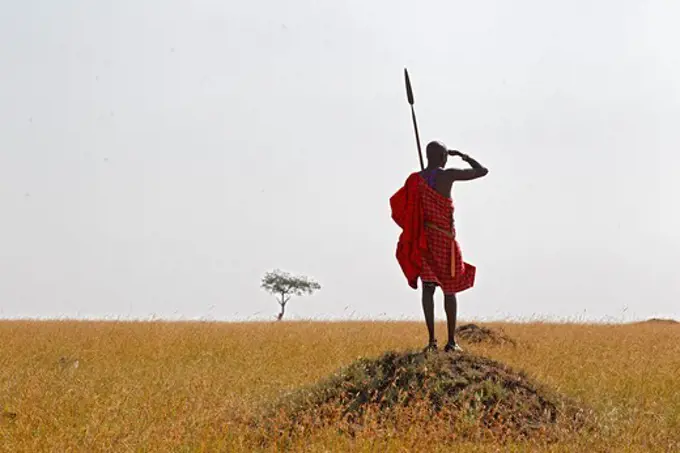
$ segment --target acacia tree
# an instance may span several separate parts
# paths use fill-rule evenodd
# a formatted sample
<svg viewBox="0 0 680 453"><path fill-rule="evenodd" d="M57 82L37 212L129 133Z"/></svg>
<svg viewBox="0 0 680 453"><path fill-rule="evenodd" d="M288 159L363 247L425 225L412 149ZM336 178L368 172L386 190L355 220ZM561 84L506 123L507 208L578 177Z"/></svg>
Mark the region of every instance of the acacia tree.
<svg viewBox="0 0 680 453"><path fill-rule="evenodd" d="M277 317L279 321L283 318L285 311L285 306L293 295L297 296L310 295L315 291L321 288L320 284L312 280L305 276L295 276L277 269L271 272L266 273L262 279L261 288L265 290L276 297L281 309Z"/></svg>

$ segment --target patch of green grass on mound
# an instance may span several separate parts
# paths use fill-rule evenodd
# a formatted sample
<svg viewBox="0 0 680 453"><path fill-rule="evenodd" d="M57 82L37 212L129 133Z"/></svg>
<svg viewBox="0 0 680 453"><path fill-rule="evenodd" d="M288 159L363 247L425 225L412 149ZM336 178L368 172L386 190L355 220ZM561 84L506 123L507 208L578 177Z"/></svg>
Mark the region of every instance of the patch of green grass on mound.
<svg viewBox="0 0 680 453"><path fill-rule="evenodd" d="M280 436L300 435L318 429L334 428L351 435L377 433L402 433L412 429L431 430L433 434L449 439L553 439L587 426L590 412L533 381L524 374L490 359L465 353L388 352L376 359L362 358L314 385L287 394L269 410L264 420L266 432Z"/></svg>

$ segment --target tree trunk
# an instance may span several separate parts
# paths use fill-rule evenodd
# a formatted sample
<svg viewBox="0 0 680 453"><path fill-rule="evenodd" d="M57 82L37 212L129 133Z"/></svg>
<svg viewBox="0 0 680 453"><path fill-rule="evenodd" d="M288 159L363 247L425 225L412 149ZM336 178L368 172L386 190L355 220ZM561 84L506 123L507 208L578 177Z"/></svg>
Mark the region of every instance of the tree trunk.
<svg viewBox="0 0 680 453"><path fill-rule="evenodd" d="M284 291L283 290L280 294L280 298L279 303L281 307L281 311L277 316L277 321L281 321L284 315L285 311L285 307L290 298L290 296Z"/></svg>

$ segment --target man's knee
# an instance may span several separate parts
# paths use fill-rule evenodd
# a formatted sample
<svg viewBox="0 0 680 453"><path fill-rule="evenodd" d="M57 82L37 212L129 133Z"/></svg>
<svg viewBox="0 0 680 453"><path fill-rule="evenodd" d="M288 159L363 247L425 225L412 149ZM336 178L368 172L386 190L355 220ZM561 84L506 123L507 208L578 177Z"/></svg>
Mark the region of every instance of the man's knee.
<svg viewBox="0 0 680 453"><path fill-rule="evenodd" d="M436 291L436 284L428 282L424 282L423 285L423 294L427 296L429 296L434 295L435 289Z"/></svg>

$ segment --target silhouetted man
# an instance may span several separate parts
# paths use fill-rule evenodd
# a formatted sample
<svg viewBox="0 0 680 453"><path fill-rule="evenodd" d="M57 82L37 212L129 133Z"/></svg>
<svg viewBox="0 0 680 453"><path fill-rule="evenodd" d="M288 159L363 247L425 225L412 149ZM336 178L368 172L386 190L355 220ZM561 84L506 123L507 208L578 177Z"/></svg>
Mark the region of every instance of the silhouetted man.
<svg viewBox="0 0 680 453"><path fill-rule="evenodd" d="M453 218L454 209L451 194L454 181L469 181L485 176L489 171L471 157L458 151L448 150L441 142L429 142L426 149L428 164L425 170L410 175L405 184L390 200L393 220L403 229L397 247L397 258L410 286L415 289L419 277L423 284L422 303L430 341L425 351L438 349L434 329L434 292L438 285L444 291L448 331L448 341L445 348L445 352L462 350L455 341L457 306L456 293L469 289L474 285L476 270L474 266L463 261L461 250L457 241ZM471 166L467 169L444 169L449 156L458 156Z"/></svg>

